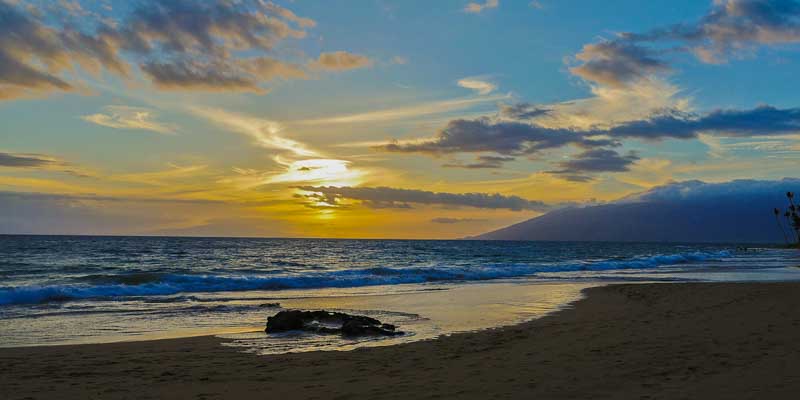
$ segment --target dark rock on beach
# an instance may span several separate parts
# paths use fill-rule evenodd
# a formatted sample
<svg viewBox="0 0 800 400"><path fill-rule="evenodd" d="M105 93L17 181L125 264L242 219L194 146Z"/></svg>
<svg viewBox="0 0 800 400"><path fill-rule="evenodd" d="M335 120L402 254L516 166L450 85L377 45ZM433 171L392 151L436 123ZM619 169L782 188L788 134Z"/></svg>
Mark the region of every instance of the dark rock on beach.
<svg viewBox="0 0 800 400"><path fill-rule="evenodd" d="M291 311L282 311L271 317L268 317L265 332L274 333L298 330L322 334L341 334L345 336L392 336L404 334L397 330L394 325L382 323L378 320L367 316L353 315L338 312L290 310Z"/></svg>

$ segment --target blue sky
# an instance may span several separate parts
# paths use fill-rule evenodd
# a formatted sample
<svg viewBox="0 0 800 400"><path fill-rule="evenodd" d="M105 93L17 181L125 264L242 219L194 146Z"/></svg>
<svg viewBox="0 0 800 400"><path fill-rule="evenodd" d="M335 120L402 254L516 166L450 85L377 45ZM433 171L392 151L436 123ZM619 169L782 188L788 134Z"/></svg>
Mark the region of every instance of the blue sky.
<svg viewBox="0 0 800 400"><path fill-rule="evenodd" d="M800 5L790 0L664 1L462 1L190 1L2 1L0 12L8 23L1 27L0 58L8 60L0 75L0 192L5 196L35 196L58 220L1 217L21 233L193 234L197 232L265 236L461 237L521 221L562 204L612 200L670 182L694 179L717 182L743 178L778 179L796 173L800 116L796 103ZM548 207L518 207L518 198ZM106 58L91 45L106 45ZM147 225L130 224L139 216Z"/></svg>

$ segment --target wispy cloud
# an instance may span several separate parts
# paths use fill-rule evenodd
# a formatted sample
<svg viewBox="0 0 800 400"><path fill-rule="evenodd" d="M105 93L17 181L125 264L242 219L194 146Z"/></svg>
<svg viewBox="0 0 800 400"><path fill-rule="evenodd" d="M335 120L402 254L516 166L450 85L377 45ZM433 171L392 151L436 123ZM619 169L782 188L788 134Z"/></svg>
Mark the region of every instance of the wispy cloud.
<svg viewBox="0 0 800 400"><path fill-rule="evenodd" d="M110 180L141 184L152 186L173 186L177 180L185 180L189 178L194 177L206 170L207 165L187 165L183 166L174 164L168 164L168 168L160 171L132 173L109 176Z"/></svg>
<svg viewBox="0 0 800 400"><path fill-rule="evenodd" d="M458 218L442 217L438 217L430 220L430 222L441 224L455 224L464 223L483 222L488 221L484 219L466 218Z"/></svg>
<svg viewBox="0 0 800 400"><path fill-rule="evenodd" d="M145 130L165 134L172 134L176 132L173 126L155 121L156 113L151 109L136 107L116 105L103 107L104 112L83 116L80 118L86 121L99 125L117 129Z"/></svg>
<svg viewBox="0 0 800 400"><path fill-rule="evenodd" d="M43 154L31 153L20 153L4 152L0 151L0 168L9 168L35 170L53 171L66 173L80 177L87 177L92 175L89 171L76 166L57 157Z"/></svg>
<svg viewBox="0 0 800 400"><path fill-rule="evenodd" d="M308 148L305 144L285 137L281 135L283 128L281 124L275 121L254 117L215 108L193 106L188 108L190 112L211 122L253 139L255 144L261 147L285 151L296 156L307 157L319 157L319 153Z"/></svg>
<svg viewBox="0 0 800 400"><path fill-rule="evenodd" d="M477 169L493 169L502 168L503 163L514 161L515 157L499 156L478 156L475 162L471 163L450 163L442 165L445 167L454 168Z"/></svg>
<svg viewBox="0 0 800 400"><path fill-rule="evenodd" d="M314 125L335 124L360 123L367 123L383 121L392 121L402 119L412 118L438 114L467 109L479 104L495 102L499 100L508 99L509 95L494 95L484 97L457 99L425 103L409 106L386 109L353 114L299 121L300 124Z"/></svg>
<svg viewBox="0 0 800 400"><path fill-rule="evenodd" d="M342 71L368 67L373 65L373 61L369 58L365 56L344 51L337 51L335 52L323 53L312 63L309 65L313 68L332 71Z"/></svg>
<svg viewBox="0 0 800 400"><path fill-rule="evenodd" d="M499 0L487 0L483 3L475 2L471 2L466 5L464 9L464 12L477 14L489 9L497 8L499 5Z"/></svg>
<svg viewBox="0 0 800 400"><path fill-rule="evenodd" d="M500 194L478 193L457 193L435 192L411 189L403 189L387 187L349 187L299 186L299 190L318 194L317 201L323 201L332 206L338 205L340 199L349 199L361 201L367 206L378 208L409 208L411 204L441 205L470 207L492 209L509 209L514 211L529 210L543 211L549 207L543 202L525 199L517 196L505 196Z"/></svg>
<svg viewBox="0 0 800 400"><path fill-rule="evenodd" d="M404 65L408 63L408 58L403 56L393 56L390 62L391 64Z"/></svg>
<svg viewBox="0 0 800 400"><path fill-rule="evenodd" d="M483 77L469 77L458 80L458 86L469 89L474 91L481 95L486 95L492 92L497 89L496 85L488 81Z"/></svg>
<svg viewBox="0 0 800 400"><path fill-rule="evenodd" d="M27 153L14 153L0 152L0 167L23 168L38 168L50 166L61 162L57 159L46 155Z"/></svg>

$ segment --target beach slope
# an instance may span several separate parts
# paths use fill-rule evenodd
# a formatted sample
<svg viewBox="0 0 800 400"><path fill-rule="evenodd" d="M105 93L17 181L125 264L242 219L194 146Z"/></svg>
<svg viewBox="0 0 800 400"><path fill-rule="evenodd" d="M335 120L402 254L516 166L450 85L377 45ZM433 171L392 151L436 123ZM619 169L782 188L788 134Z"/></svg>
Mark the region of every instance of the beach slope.
<svg viewBox="0 0 800 400"><path fill-rule="evenodd" d="M568 309L522 325L402 345L353 351L262 356L241 353L220 345L220 339L209 337L113 344L0 349L0 399L42 398L79 399L98 398L196 398L369 399L454 398L541 398L678 399L685 398L762 399L796 399L800 394L800 283L682 283L666 284L617 285L587 289L587 297Z"/></svg>

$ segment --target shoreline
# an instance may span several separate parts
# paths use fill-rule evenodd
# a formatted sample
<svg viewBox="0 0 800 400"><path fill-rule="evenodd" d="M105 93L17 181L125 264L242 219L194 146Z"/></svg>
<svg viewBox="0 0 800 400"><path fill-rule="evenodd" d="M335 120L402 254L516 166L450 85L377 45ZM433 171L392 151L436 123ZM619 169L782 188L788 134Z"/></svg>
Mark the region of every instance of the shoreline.
<svg viewBox="0 0 800 400"><path fill-rule="evenodd" d="M581 297L580 290L600 283L558 282L516 281L473 282L439 285L412 285L378 286L356 291L324 290L286 292L277 297L275 292L238 292L239 301L209 303L212 309L218 305L225 309L240 307L246 311L226 320L216 317L216 324L208 317L215 314L199 315L198 319L181 316L180 326L173 325L159 331L159 326L146 326L147 321L139 317L137 325L116 325L116 332L105 332L101 329L107 324L116 324L115 320L103 314L90 315L82 319L33 319L37 325L21 324L17 328L0 325L0 348L4 348L113 343L184 338L210 335L236 339L238 344L262 353L280 354L320 348L324 343L324 349L383 346L428 339L451 333L475 331L501 326L507 326L531 320L558 309ZM275 336L265 336L263 332L266 317L286 309L316 310L322 309L367 315L403 328L409 335L373 340L346 340L337 336L321 336L289 341ZM265 308L260 305L265 302L280 303L279 307ZM52 331L53 327L63 327L64 332ZM60 341L53 338L59 335L63 336Z"/></svg>
<svg viewBox="0 0 800 400"><path fill-rule="evenodd" d="M292 398L354 398L361 395L379 398L447 397L470 398L527 398L538 395L544 398L700 398L795 398L800 388L800 283L665 283L609 285L585 289L583 298L563 309L525 323L475 332L458 333L431 340L353 350L265 355L246 354L221 344L227 340L211 336L97 344L0 348L0 398L169 398L259 398L267 394L288 396Z"/></svg>

